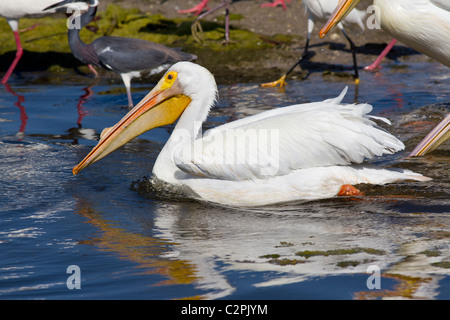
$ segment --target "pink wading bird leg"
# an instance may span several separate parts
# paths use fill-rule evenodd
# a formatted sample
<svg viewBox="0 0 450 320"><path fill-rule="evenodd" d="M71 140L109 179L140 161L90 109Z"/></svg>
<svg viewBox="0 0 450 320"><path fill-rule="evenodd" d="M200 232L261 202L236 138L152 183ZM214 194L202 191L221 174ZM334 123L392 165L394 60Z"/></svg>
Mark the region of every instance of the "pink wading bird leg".
<svg viewBox="0 0 450 320"><path fill-rule="evenodd" d="M396 39L392 39L391 41L382 52L378 58L370 65L365 67L364 70L371 71L378 70L376 69L381 68L380 66L381 62L384 58L390 51L396 43L397 41Z"/></svg>
<svg viewBox="0 0 450 320"><path fill-rule="evenodd" d="M8 20L8 22L11 27L13 31L16 43L16 49L17 47L16 54L15 59L14 59L6 73L2 79L0 83L2 84L6 84L8 80L15 68L21 58L23 54L23 51L20 40L18 28L18 21L16 20Z"/></svg>

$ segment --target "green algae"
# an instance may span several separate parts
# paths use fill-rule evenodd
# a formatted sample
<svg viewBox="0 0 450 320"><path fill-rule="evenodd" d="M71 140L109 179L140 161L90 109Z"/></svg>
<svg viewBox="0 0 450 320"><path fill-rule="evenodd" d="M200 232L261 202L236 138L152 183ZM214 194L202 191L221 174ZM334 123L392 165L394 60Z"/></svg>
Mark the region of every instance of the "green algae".
<svg viewBox="0 0 450 320"><path fill-rule="evenodd" d="M270 259L268 262L274 264L282 266L289 265L293 265L301 263L306 263L310 257L319 256L327 257L328 256L343 256L355 254L360 253L365 253L371 255L383 255L387 253L382 250L371 248L365 248L355 247L357 248L352 248L329 250L324 251L318 250L307 250L296 252L295 255L304 258L305 260L292 259L286 258L281 258L281 254L267 254L259 257L261 258ZM345 260L337 262L335 266L342 268L351 267L355 267L363 263L368 263L372 261L368 259L364 259L360 261L356 260ZM276 246L276 248L283 247L289 247L293 245L288 242L280 242L280 246Z"/></svg>
<svg viewBox="0 0 450 320"><path fill-rule="evenodd" d="M276 259L280 257L280 255L278 254L269 254L265 255L259 257L261 258L269 258Z"/></svg>
<svg viewBox="0 0 450 320"><path fill-rule="evenodd" d="M282 258L284 259L274 259L267 261L270 263L275 264L281 266L293 265L305 263L307 261L295 259Z"/></svg>
<svg viewBox="0 0 450 320"><path fill-rule="evenodd" d="M420 253L424 254L429 257L436 257L441 255L441 252L438 250L426 250Z"/></svg>
<svg viewBox="0 0 450 320"><path fill-rule="evenodd" d="M244 19L244 16L242 14L230 13L229 14L229 21L238 21ZM220 15L215 18L218 22L225 23L225 17L224 15Z"/></svg>
<svg viewBox="0 0 450 320"><path fill-rule="evenodd" d="M266 255L260 256L260 258L270 259L268 262L272 264L281 265L279 266L294 265L304 263L307 261L303 260L284 258L280 259L281 256L278 254L268 254Z"/></svg>
<svg viewBox="0 0 450 320"><path fill-rule="evenodd" d="M349 248L347 249L339 249L323 251L317 250L310 250L300 251L296 253L297 256L301 256L307 258L309 258L315 256L319 256L342 255L347 255L360 253L364 253L376 255L384 255L385 253L384 251L376 249L370 248Z"/></svg>
<svg viewBox="0 0 450 320"><path fill-rule="evenodd" d="M289 242L284 241L280 241L280 245L274 247L276 248L285 247L289 247L294 246L294 244Z"/></svg>
<svg viewBox="0 0 450 320"><path fill-rule="evenodd" d="M358 266L361 262L360 261L352 260L348 260L346 261L342 261L337 263L336 266L340 267L341 268L354 267Z"/></svg>
<svg viewBox="0 0 450 320"><path fill-rule="evenodd" d="M22 45L26 51L41 52L53 51L62 52L70 52L70 51L67 41L67 28L65 23L65 19L57 19L49 17L38 19L20 19L20 29L26 29L35 26L34 28L20 34ZM6 52L13 51L15 55L16 46L14 38L10 27L4 19L0 19L0 41L2 45L0 47L0 54L5 54Z"/></svg>
<svg viewBox="0 0 450 320"><path fill-rule="evenodd" d="M433 263L430 265L441 268L450 269L450 261L444 261L440 262Z"/></svg>

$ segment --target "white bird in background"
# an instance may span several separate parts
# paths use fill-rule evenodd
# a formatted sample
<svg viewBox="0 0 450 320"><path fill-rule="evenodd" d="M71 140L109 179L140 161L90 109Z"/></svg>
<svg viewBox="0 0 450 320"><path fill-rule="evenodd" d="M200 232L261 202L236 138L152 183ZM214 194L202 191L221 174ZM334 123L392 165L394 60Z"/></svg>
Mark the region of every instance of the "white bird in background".
<svg viewBox="0 0 450 320"><path fill-rule="evenodd" d="M274 87L280 84L280 88L286 85L286 78L307 56L309 48L310 37L316 22L321 22L325 23L330 17L338 4L339 0L302 0L303 4L306 10L308 17L307 37L303 53L296 63L292 65L286 73L279 79L273 82L262 84L263 87ZM363 30L365 29L364 24L364 19L366 15L366 12L354 9L342 22L338 23L338 27L342 32L349 43L352 52L354 72L355 81L359 83L359 76L355 50L355 45L344 28L345 26L352 25L357 25Z"/></svg>
<svg viewBox="0 0 450 320"><path fill-rule="evenodd" d="M374 0L376 19L382 29L399 41L449 67L450 67L450 1L444 0ZM410 156L414 156L423 155L436 148L450 137L449 128L450 119L448 116L411 152ZM335 11L321 31L319 36L324 37L328 31L341 21L358 4L360 0L343 0L337 7Z"/></svg>
<svg viewBox="0 0 450 320"><path fill-rule="evenodd" d="M374 0L376 19L382 29L397 40L418 51L432 58L449 67L450 67L450 1L446 0ZM341 21L347 14L351 14L352 10L361 0L342 0L337 7L335 11L321 31L319 36L324 37L328 31Z"/></svg>
<svg viewBox="0 0 450 320"><path fill-rule="evenodd" d="M62 0L0 0L0 16L6 18L10 26L13 31L16 43L16 56L0 83L5 84L8 80L22 56L23 54L23 49L20 41L19 30L19 18L29 17L36 18L53 14L59 11L66 12L67 8L83 11L88 9L88 5L84 1L78 2L75 0L73 2L62 7L57 7L47 11L43 11L44 9L61 1Z"/></svg>
<svg viewBox="0 0 450 320"><path fill-rule="evenodd" d="M333 197L339 193L344 194L345 186L351 191L359 191L350 185L359 183L382 184L409 179L423 181L430 179L408 170L384 169L362 161L401 150L405 147L402 142L375 124L374 120L389 121L383 118L368 115L372 108L369 104L342 104L346 89L336 98L320 102L297 105L274 109L221 125L202 134L202 125L216 100L217 88L214 78L208 70L192 62L179 62L172 66L151 92L113 127L104 129L99 142L87 156L72 171L77 175L84 168L105 156L144 132L157 127L173 123L179 118L171 136L160 153L153 168L154 181L171 190L182 191L186 196L201 200L232 206L252 206L299 200L309 200Z"/></svg>

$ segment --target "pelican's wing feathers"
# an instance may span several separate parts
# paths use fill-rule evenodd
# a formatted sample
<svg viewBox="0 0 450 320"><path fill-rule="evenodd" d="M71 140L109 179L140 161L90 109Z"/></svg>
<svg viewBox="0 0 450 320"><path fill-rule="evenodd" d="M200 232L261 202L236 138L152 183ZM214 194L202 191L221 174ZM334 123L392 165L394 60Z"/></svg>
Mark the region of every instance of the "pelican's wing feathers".
<svg viewBox="0 0 450 320"><path fill-rule="evenodd" d="M295 170L307 168L337 165L347 165L398 151L404 148L403 143L380 127L372 119L378 119L390 123L386 119L367 115L373 108L367 104L340 104L347 90L347 87L339 97L321 102L278 108L222 125L208 131L200 138L182 148L173 157L178 168L192 175L220 179L233 180L259 179L288 174Z"/></svg>

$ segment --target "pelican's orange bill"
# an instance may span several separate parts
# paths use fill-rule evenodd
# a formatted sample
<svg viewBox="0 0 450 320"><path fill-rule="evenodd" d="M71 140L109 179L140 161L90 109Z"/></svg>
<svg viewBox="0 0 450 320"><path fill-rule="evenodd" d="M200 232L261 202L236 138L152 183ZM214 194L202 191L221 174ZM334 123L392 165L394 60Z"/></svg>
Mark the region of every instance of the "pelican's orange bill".
<svg viewBox="0 0 450 320"><path fill-rule="evenodd" d="M333 28L347 16L356 6L360 1L361 0L339 0L338 6L337 7L325 25L321 30L319 34L320 38L322 38Z"/></svg>
<svg viewBox="0 0 450 320"><path fill-rule="evenodd" d="M170 74L169 78L166 74L149 94L148 94L114 126L103 130L99 142L91 151L77 166L73 168L73 174L75 175L88 166L104 157L141 134L154 128L173 123L177 120L192 100L181 93L176 81L176 75Z"/></svg>

